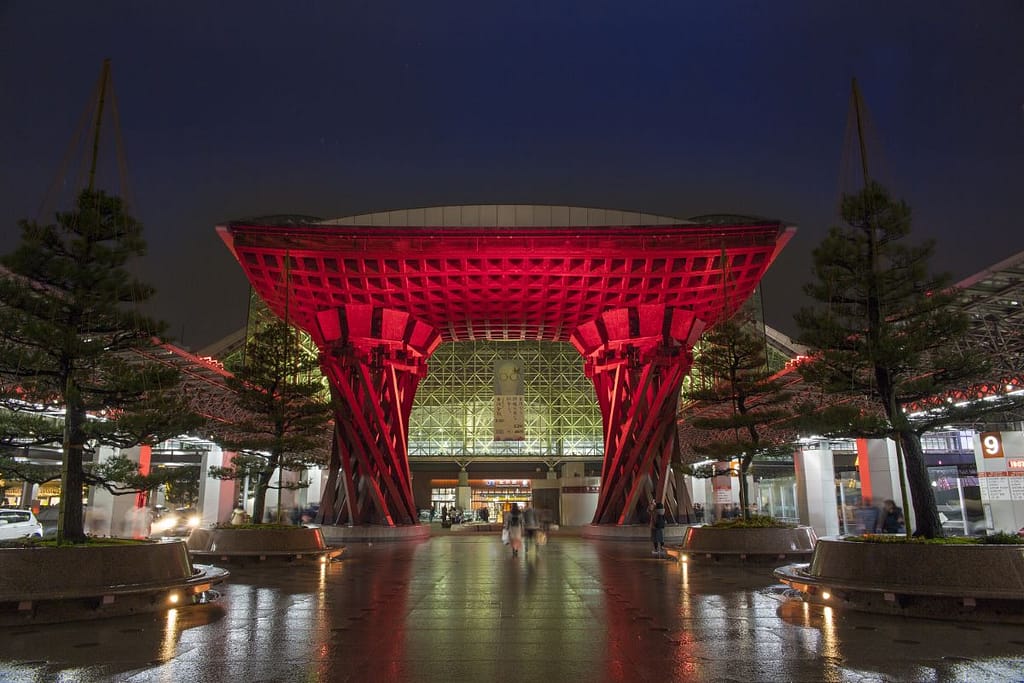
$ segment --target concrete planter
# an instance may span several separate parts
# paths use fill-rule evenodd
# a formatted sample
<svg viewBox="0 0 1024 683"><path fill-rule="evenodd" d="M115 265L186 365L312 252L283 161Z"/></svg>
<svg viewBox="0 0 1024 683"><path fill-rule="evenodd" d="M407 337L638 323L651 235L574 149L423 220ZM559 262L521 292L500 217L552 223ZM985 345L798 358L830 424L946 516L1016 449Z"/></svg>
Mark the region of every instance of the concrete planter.
<svg viewBox="0 0 1024 683"><path fill-rule="evenodd" d="M0 548L0 623L49 622L113 616L162 610L178 605L204 601L206 591L229 575L226 571L213 567L192 564L184 542L178 541L104 546L83 546L12 548Z"/></svg>
<svg viewBox="0 0 1024 683"><path fill-rule="evenodd" d="M725 528L701 525L689 527L678 552L680 558L690 561L739 562L771 562L777 564L781 559L808 559L813 553L817 537L812 527L778 528Z"/></svg>
<svg viewBox="0 0 1024 683"><path fill-rule="evenodd" d="M222 561L245 558L263 560L271 558L280 558L285 560L332 558L341 554L343 548L332 548L327 546L320 527L297 527L238 528L193 529L187 540L188 551L194 557L215 558Z"/></svg>
<svg viewBox="0 0 1024 683"><path fill-rule="evenodd" d="M647 543L651 543L651 530L648 524L626 525L607 525L592 524L581 527L580 533L581 537L593 540L628 541L635 541ZM664 529L664 538L666 543L676 543L681 542L689 526L676 524L668 524Z"/></svg>
<svg viewBox="0 0 1024 683"><path fill-rule="evenodd" d="M418 524L390 526L365 524L349 526L345 525L324 525L319 527L328 543L336 545L347 543L365 542L378 543L416 543L430 539L432 527L428 524ZM461 525L456 525L450 528L454 531Z"/></svg>
<svg viewBox="0 0 1024 683"><path fill-rule="evenodd" d="M993 620L1024 623L1024 545L992 545L885 543L865 543L835 539L821 539L809 564L782 566L774 572L778 578L801 592L808 601L864 611L947 619Z"/></svg>

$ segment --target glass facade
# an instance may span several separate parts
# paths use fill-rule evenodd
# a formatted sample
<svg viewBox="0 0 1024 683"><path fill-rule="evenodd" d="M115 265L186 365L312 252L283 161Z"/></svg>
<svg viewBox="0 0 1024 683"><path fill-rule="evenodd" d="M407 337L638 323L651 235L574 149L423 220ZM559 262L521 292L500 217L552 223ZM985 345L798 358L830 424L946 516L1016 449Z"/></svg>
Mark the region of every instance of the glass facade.
<svg viewBox="0 0 1024 683"><path fill-rule="evenodd" d="M602 457L604 448L601 416L592 384L583 373L583 362L575 348L566 343L532 341L512 342L474 341L442 344L430 358L428 375L418 387L409 425L409 456L581 456ZM496 360L519 360L523 365L525 390L524 399L525 439L521 441L494 441L494 366Z"/></svg>

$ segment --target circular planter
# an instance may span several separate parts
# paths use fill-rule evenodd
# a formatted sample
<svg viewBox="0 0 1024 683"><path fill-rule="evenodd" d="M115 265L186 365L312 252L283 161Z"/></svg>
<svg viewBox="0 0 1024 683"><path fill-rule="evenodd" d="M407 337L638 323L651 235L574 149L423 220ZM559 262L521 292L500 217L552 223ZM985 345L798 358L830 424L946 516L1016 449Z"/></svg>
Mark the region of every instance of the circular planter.
<svg viewBox="0 0 1024 683"><path fill-rule="evenodd" d="M651 530L648 524L623 525L605 524L589 524L581 528L581 537L592 540L625 541L633 541L651 543ZM688 528L686 525L674 524L667 524L664 530L664 538L666 543L681 542Z"/></svg>
<svg viewBox="0 0 1024 683"><path fill-rule="evenodd" d="M813 553L817 537L812 527L778 528L728 528L703 525L689 527L679 550L680 559L697 561L708 560L716 562L777 562L787 559L807 559Z"/></svg>
<svg viewBox="0 0 1024 683"><path fill-rule="evenodd" d="M189 553L194 557L215 558L224 561L236 559L255 559L264 560L275 558L290 560L301 559L331 559L341 554L344 548L333 548L326 545L320 527L260 527L193 529L186 541Z"/></svg>
<svg viewBox="0 0 1024 683"><path fill-rule="evenodd" d="M810 563L789 565L774 570L777 577L802 593L807 601L871 612L949 619L992 620L1024 623L1024 545L938 544L903 543L868 543L823 538L817 545Z"/></svg>
<svg viewBox="0 0 1024 683"><path fill-rule="evenodd" d="M50 622L113 616L162 610L178 605L204 601L206 591L227 577L229 573L219 568L192 564L184 542L142 542L135 544L16 548L0 548L0 623Z"/></svg>

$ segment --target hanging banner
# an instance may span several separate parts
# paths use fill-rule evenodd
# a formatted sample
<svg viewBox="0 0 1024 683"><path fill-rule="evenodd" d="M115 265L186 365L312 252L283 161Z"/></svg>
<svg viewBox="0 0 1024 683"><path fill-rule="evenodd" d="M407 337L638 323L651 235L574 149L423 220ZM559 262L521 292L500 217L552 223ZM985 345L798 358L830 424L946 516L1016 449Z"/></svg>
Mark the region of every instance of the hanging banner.
<svg viewBox="0 0 1024 683"><path fill-rule="evenodd" d="M494 368L494 441L510 441L525 440L524 399L524 387L522 360L496 360Z"/></svg>

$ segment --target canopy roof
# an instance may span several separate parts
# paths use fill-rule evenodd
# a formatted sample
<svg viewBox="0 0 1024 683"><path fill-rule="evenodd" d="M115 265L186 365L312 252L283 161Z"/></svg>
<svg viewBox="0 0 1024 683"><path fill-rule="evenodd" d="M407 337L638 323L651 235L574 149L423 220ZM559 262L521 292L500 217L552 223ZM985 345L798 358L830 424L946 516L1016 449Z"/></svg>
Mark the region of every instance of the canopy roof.
<svg viewBox="0 0 1024 683"><path fill-rule="evenodd" d="M484 205L403 210L320 221L294 216L233 222L216 228L256 290L275 313L309 332L319 345L333 333L322 329L316 313L345 306L370 316L375 309L398 311L437 330L441 341L478 340L535 340L568 341L574 329L612 309L653 305L687 309L709 325L732 311L750 296L765 271L795 230L776 221L738 217L705 217L704 222L601 209L515 205Z"/></svg>

